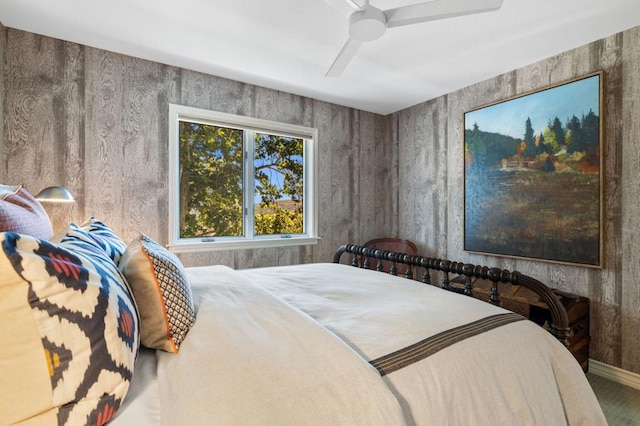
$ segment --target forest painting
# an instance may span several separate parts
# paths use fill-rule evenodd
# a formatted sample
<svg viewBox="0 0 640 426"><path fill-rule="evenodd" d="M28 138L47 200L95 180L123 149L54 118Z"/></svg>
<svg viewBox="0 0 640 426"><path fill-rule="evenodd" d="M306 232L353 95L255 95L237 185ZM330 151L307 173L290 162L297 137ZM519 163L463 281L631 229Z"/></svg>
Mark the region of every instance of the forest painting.
<svg viewBox="0 0 640 426"><path fill-rule="evenodd" d="M591 267L602 267L602 161L603 157L602 124L602 71L584 77L464 113L464 195L465 199L464 222L464 247L466 251L512 257L519 257Z"/></svg>

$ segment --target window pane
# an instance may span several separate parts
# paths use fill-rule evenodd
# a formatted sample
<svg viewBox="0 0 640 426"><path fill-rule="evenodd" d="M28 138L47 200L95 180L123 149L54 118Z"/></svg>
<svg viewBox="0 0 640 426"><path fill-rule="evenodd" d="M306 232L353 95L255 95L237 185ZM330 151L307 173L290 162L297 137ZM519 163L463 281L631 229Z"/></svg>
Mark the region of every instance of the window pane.
<svg viewBox="0 0 640 426"><path fill-rule="evenodd" d="M180 238L210 237L217 236L243 236L243 134L241 130L202 124L185 121L179 121L180 187Z"/></svg>
<svg viewBox="0 0 640 426"><path fill-rule="evenodd" d="M260 133L255 134L255 154L254 158L255 176L255 235L288 234L300 234L304 233L303 216L303 199L304 195L303 172L303 159L304 139L285 137Z"/></svg>

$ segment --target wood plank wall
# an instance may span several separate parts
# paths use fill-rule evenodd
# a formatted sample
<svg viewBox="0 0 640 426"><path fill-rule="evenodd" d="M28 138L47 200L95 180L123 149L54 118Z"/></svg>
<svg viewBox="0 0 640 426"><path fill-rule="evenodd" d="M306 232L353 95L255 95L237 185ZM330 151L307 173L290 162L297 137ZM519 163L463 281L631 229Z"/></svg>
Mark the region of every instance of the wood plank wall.
<svg viewBox="0 0 640 426"><path fill-rule="evenodd" d="M4 109L3 107L5 95L4 76L4 60L0 60L0 143L3 143L4 139ZM6 38L4 28L0 22L0 58L4 59L5 49L5 44ZM4 149L0 149L0 165L4 165ZM4 148L2 144L0 148Z"/></svg>
<svg viewBox="0 0 640 426"><path fill-rule="evenodd" d="M416 241L422 254L501 266L531 274L556 287L589 297L592 302L592 358L640 374L640 286L640 265L638 200L640 196L640 29L632 29L385 117L306 98L7 28L0 26L0 81L1 121L0 183L25 184L35 192L51 184L63 184L73 191L78 201L74 206L48 207L57 230L70 221L81 221L93 214L103 219L127 240L141 231L163 243L167 242L168 103L176 103L319 128L319 166L320 244L308 247L200 253L181 256L186 265L221 263L235 268L330 260L336 246L345 242L362 242L378 236L398 236ZM474 107L601 69L606 71L606 184L605 269L600 270L467 254L462 249L463 209L462 146L462 114Z"/></svg>
<svg viewBox="0 0 640 426"><path fill-rule="evenodd" d="M142 231L165 245L168 239L168 104L174 103L319 128L319 231L322 238L317 246L191 254L180 256L187 266L215 263L243 267L329 261L340 244L365 241L375 237L389 235L392 216L391 192L383 190L391 172L387 161L391 148L380 135L389 135L387 120L381 116L302 97L12 29L0 28L5 93L1 91L4 115L4 135L0 158L0 183L25 184L33 193L52 184L67 186L74 194L78 202L71 206L46 206L57 230L72 221L81 222L92 214L103 220L127 241Z"/></svg>
<svg viewBox="0 0 640 426"><path fill-rule="evenodd" d="M424 255L463 260L478 264L493 264L532 275L558 288L591 298L591 358L634 372L640 373L640 257L640 118L640 27L629 30L477 84L392 115L393 142L400 156L397 188L401 188L398 197L399 234L413 237ZM605 70L605 219L604 224L605 266L603 270L469 254L463 251L463 113L479 106L590 73L599 70Z"/></svg>
<svg viewBox="0 0 640 426"><path fill-rule="evenodd" d="M4 59L3 61L5 50L5 43L6 37L5 33L4 28L0 22L0 143L4 144L4 109L3 107L5 95L4 82ZM5 165L4 156L4 151L3 146L5 145L0 145L0 165Z"/></svg>

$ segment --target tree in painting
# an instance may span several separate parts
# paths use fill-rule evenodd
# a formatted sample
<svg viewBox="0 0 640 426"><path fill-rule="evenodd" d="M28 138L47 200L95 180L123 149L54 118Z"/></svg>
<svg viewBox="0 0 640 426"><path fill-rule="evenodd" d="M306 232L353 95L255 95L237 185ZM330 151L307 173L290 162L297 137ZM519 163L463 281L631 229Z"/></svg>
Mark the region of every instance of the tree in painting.
<svg viewBox="0 0 640 426"><path fill-rule="evenodd" d="M465 130L465 151L467 159L468 174L483 170L488 167L544 169L548 158L552 155L554 163L580 171L593 170L593 161L597 159L597 149L599 145L599 118L592 110L580 120L574 114L564 125L557 116L549 120L548 124L538 136L534 136L534 132L529 118L525 119L523 139L516 138L498 133L482 131L477 123L473 124L472 129Z"/></svg>

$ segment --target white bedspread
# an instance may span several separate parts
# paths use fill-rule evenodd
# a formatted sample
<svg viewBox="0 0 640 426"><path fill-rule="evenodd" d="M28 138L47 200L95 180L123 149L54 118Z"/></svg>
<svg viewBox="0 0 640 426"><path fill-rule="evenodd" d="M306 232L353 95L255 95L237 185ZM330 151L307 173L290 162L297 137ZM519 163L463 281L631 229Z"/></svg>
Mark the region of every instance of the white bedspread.
<svg viewBox="0 0 640 426"><path fill-rule="evenodd" d="M402 404L407 423L443 425L602 425L606 422L599 405L580 367L568 350L547 332L530 321L519 321L462 341L410 366L386 375L384 379ZM284 267L241 270L239 274L262 285L274 294L310 315L349 344L365 359L369 361L451 328L494 314L507 311L478 300L386 274L336 264L311 264Z"/></svg>
<svg viewBox="0 0 640 426"><path fill-rule="evenodd" d="M581 368L566 349L543 329L528 321L519 321L464 340L411 365L383 377L367 362L453 327L506 311L477 300L381 273L334 263L236 270L220 266L186 269L196 298L197 320L177 355L157 351L157 376L137 383L138 363L134 375L132 394L114 420L113 424L130 424L140 404L152 408L151 416L135 424L194 425L393 425L398 424L447 425L602 425L607 424Z"/></svg>
<svg viewBox="0 0 640 426"><path fill-rule="evenodd" d="M162 404L162 425L299 425L306 424L329 425L396 425L405 423L398 402L380 379L376 370L361 359L345 344L318 324L229 268L217 267L192 269L188 271L198 307L196 323L181 347L178 355L158 351L158 379Z"/></svg>

